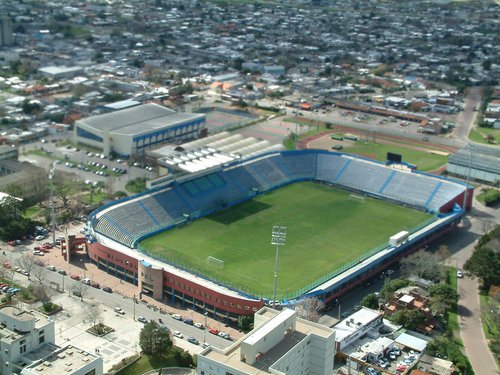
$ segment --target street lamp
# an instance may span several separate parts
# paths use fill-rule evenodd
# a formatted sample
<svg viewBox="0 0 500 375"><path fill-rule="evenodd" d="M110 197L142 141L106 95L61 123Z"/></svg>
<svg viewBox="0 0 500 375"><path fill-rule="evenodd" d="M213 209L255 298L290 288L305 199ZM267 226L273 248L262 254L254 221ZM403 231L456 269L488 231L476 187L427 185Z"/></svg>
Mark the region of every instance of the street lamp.
<svg viewBox="0 0 500 375"><path fill-rule="evenodd" d="M206 334L207 324L207 320L208 312L205 311L204 315L205 319L205 323L204 321L205 326L203 332L203 342L205 345L206 341Z"/></svg>
<svg viewBox="0 0 500 375"><path fill-rule="evenodd" d="M473 144L468 144L468 148L470 152L469 162L467 174L466 179L466 189L463 202L464 217L465 217L467 209L468 200L469 188L468 190L470 178L472 166Z"/></svg>
<svg viewBox="0 0 500 375"><path fill-rule="evenodd" d="M53 163L52 163L49 171L50 189L50 200L51 212L52 230L53 244L55 245L56 241L55 236L56 221L55 216L55 212L54 191L54 182L55 170L57 163L55 162Z"/></svg>
<svg viewBox="0 0 500 375"><path fill-rule="evenodd" d="M274 225L272 229L272 233L271 244L276 246L276 257L275 262L274 281L273 304L273 308L277 307L276 306L277 281L278 266L279 250L279 245L284 246L286 242L287 228L286 226Z"/></svg>

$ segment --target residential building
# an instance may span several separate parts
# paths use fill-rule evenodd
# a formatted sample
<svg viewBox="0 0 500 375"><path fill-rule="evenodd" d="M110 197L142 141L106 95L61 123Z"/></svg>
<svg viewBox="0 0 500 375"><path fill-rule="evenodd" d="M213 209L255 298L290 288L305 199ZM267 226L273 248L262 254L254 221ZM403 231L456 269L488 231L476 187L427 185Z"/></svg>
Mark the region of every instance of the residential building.
<svg viewBox="0 0 500 375"><path fill-rule="evenodd" d="M9 304L2 304L0 308L0 373L4 375L14 374L33 375L41 373L48 374L55 374L62 373L72 375L101 375L103 371L103 363L102 358L69 346L62 348L55 345L55 324L51 318L37 311L27 311Z"/></svg>
<svg viewBox="0 0 500 375"><path fill-rule="evenodd" d="M197 375L229 374L240 375L262 374L313 375L329 375L333 372L334 357L335 331L330 328L298 318L295 310L285 309L280 312L265 306L254 315L254 330L249 333L229 347L223 350L209 347L198 355Z"/></svg>
<svg viewBox="0 0 500 375"><path fill-rule="evenodd" d="M10 18L8 17L1 17L0 20L0 47L13 45L13 42L12 23Z"/></svg>

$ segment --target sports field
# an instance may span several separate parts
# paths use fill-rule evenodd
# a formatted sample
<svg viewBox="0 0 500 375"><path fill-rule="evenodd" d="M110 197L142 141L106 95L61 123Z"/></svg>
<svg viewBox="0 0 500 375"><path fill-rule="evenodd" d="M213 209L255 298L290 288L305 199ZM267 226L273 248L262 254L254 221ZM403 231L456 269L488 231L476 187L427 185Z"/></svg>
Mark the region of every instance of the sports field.
<svg viewBox="0 0 500 375"><path fill-rule="evenodd" d="M276 246L270 244L272 225L287 225L286 245L280 248L278 279L278 296L283 297L298 290L328 273L350 262L375 247L387 241L390 236L402 230L409 229L431 217L427 214L375 199L358 200L351 197L349 192L310 182L303 182L290 185L257 197L241 204L198 220L187 226L165 232L141 242L142 247L156 256L171 261L259 296L272 297ZM223 267L206 261L209 256L224 261Z"/></svg>

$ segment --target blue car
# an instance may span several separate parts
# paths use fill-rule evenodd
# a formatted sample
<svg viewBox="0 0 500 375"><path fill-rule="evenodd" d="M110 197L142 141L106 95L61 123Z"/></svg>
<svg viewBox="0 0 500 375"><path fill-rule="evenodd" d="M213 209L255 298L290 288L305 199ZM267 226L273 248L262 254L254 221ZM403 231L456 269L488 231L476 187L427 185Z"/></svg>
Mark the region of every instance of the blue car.
<svg viewBox="0 0 500 375"><path fill-rule="evenodd" d="M16 294L20 289L12 287L13 288L9 288L7 291L7 293Z"/></svg>

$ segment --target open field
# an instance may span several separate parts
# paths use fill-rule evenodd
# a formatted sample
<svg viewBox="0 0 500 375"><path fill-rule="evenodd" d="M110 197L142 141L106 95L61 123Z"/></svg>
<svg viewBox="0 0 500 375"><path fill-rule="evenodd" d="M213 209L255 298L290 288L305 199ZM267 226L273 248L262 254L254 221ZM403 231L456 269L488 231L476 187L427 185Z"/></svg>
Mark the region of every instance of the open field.
<svg viewBox="0 0 500 375"><path fill-rule="evenodd" d="M185 227L168 231L141 242L143 248L160 258L166 259L256 295L272 297L276 246L271 245L271 230L273 225L284 225L288 227L286 245L280 248L278 279L278 296L286 296L294 292L363 255L370 250L386 242L390 236L402 230L409 229L430 218L428 214L378 200L368 198L363 201L351 198L349 192L310 182L305 182L286 186L226 210L198 220ZM223 268L206 262L209 255L225 262Z"/></svg>

